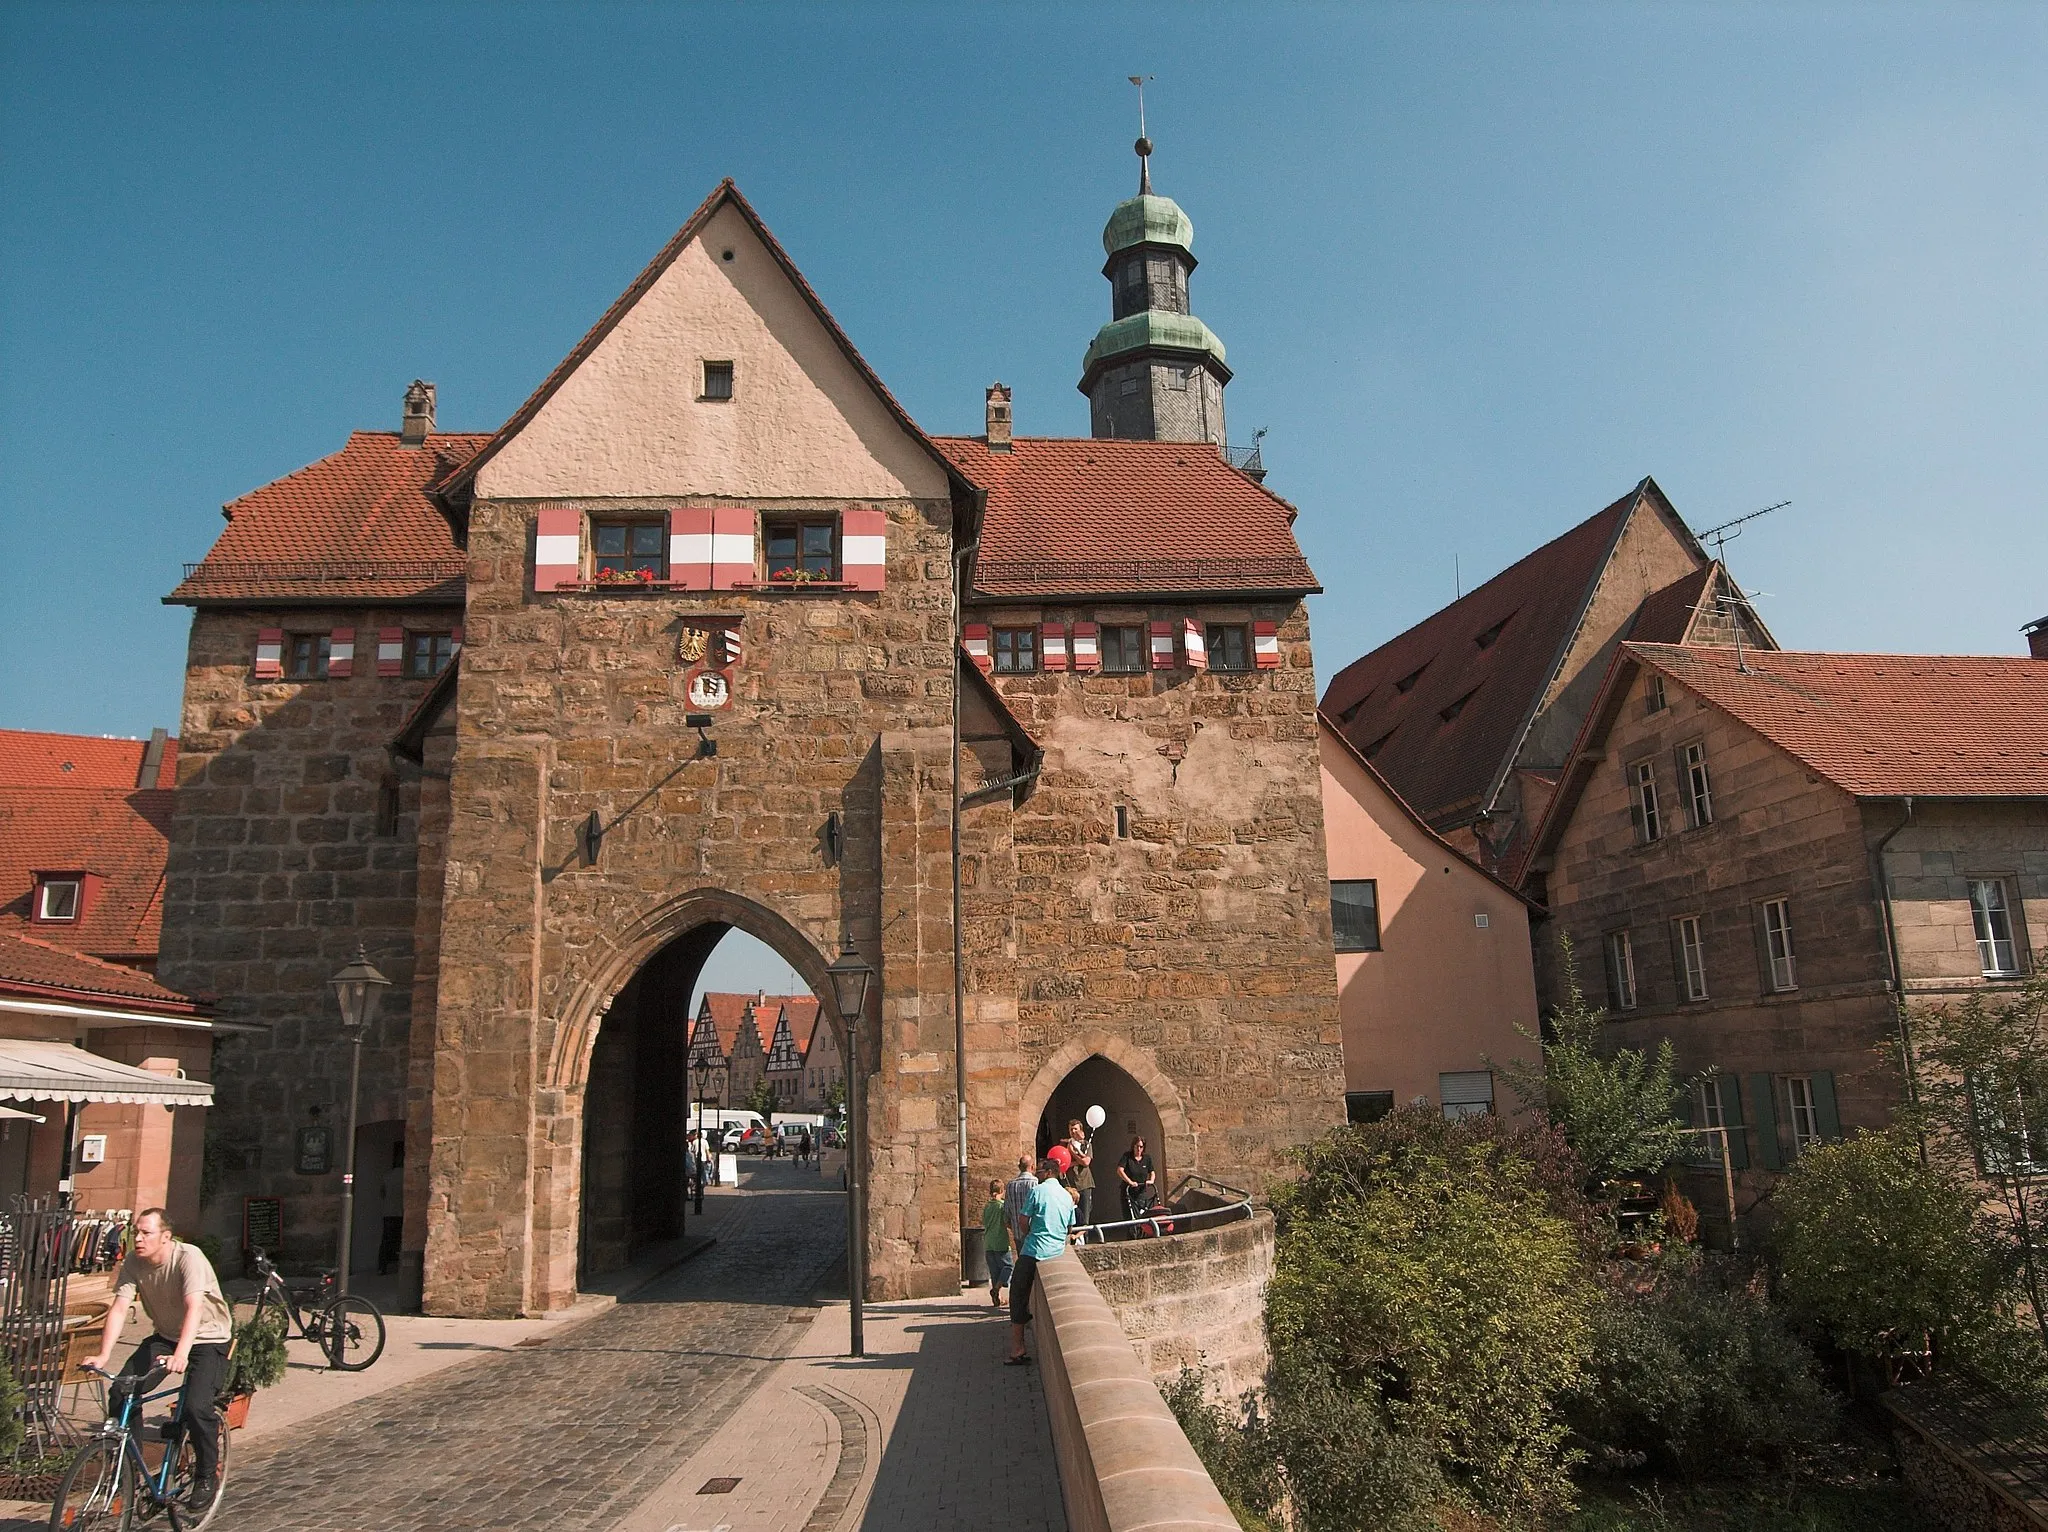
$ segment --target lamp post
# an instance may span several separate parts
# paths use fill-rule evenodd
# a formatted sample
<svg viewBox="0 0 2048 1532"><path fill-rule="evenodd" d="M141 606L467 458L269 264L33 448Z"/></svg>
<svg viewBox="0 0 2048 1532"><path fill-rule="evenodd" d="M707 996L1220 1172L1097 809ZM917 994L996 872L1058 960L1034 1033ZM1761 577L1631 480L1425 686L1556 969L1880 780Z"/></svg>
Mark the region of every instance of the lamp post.
<svg viewBox="0 0 2048 1532"><path fill-rule="evenodd" d="M337 1297L347 1295L352 1238L358 1101L361 1050L364 1037L374 1021L384 991L391 982L368 961L365 947L359 943L355 957L329 981L341 1010L343 1030L351 1042L352 1056L336 1288Z"/></svg>
<svg viewBox="0 0 2048 1532"><path fill-rule="evenodd" d="M695 1083L698 1147L698 1172L696 1180L697 1195L699 1199L697 1211L701 1214L701 1189L704 1183L706 1169L705 1158L711 1147L704 1131L703 1116L704 1099L707 1092L711 1068L708 1057L700 1053L692 1069Z"/></svg>
<svg viewBox="0 0 2048 1532"><path fill-rule="evenodd" d="M859 1041L861 1021L874 970L857 954L849 932L843 935L841 952L826 971L832 983L835 1004L846 1027L848 1072L847 1107L849 1184L848 1263L850 1303L850 1355L864 1356L863 1308L865 1277L864 1119Z"/></svg>

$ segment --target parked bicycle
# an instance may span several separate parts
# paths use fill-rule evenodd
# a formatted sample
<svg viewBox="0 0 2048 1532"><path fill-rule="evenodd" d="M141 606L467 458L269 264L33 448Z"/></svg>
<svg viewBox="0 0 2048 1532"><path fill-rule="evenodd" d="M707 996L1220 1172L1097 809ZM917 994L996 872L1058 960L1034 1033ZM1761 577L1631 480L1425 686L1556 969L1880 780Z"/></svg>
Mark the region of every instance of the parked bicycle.
<svg viewBox="0 0 2048 1532"><path fill-rule="evenodd" d="M273 1304L286 1320L288 1337L295 1326L300 1337L315 1344L333 1369L352 1371L366 1370L380 1357L387 1340L383 1314L372 1301L354 1293L334 1297L334 1272L324 1271L316 1283L293 1286L284 1280L261 1248L252 1252L259 1283L251 1325L261 1320Z"/></svg>
<svg viewBox="0 0 2048 1532"><path fill-rule="evenodd" d="M227 1484L229 1433L224 1418L218 1424L214 1500L201 1511L188 1510L198 1467L196 1445L173 1404L172 1418L144 1421L144 1407L159 1400L178 1400L183 1386L157 1391L169 1373L160 1367L141 1377L119 1377L88 1367L101 1386L104 1418L76 1453L56 1493L49 1524L52 1529L100 1529L104 1532L128 1532L137 1518L148 1521L164 1515L171 1532L201 1532L218 1510ZM151 1449L162 1453L154 1469L149 1464Z"/></svg>

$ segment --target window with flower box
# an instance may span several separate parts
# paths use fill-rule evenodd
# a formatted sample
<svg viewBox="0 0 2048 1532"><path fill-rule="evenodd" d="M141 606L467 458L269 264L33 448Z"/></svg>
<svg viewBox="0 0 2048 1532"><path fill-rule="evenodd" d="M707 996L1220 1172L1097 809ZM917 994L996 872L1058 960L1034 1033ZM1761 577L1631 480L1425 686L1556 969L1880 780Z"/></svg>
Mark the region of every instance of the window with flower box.
<svg viewBox="0 0 2048 1532"><path fill-rule="evenodd" d="M837 581L839 574L837 517L765 517L762 530L765 579L771 583L795 584Z"/></svg>
<svg viewBox="0 0 2048 1532"><path fill-rule="evenodd" d="M591 577L599 584L633 583L650 584L667 580L667 529L663 519L594 522L591 528Z"/></svg>

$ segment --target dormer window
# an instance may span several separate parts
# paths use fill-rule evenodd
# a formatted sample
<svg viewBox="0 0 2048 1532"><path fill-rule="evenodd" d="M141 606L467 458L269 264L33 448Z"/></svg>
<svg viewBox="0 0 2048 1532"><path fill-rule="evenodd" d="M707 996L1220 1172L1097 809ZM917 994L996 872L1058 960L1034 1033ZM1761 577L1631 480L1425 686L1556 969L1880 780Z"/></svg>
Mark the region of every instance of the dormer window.
<svg viewBox="0 0 2048 1532"><path fill-rule="evenodd" d="M1427 667L1426 663L1395 682L1396 692L1405 694L1412 690Z"/></svg>
<svg viewBox="0 0 2048 1532"><path fill-rule="evenodd" d="M1460 715L1476 692L1476 687L1473 691L1465 693L1439 712L1444 723L1450 723Z"/></svg>
<svg viewBox="0 0 2048 1532"><path fill-rule="evenodd" d="M1491 647L1506 626L1508 619L1503 618L1474 637L1475 646L1482 650Z"/></svg>
<svg viewBox="0 0 2048 1532"><path fill-rule="evenodd" d="M38 875L34 893L33 918L37 921L64 923L75 922L81 915L83 879L75 876Z"/></svg>

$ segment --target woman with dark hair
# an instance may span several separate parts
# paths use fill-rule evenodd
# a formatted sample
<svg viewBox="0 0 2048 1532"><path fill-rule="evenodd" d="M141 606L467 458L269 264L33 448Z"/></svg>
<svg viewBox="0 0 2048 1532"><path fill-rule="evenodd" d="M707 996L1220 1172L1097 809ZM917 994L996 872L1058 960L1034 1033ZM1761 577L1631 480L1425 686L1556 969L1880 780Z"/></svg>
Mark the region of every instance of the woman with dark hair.
<svg viewBox="0 0 2048 1532"><path fill-rule="evenodd" d="M1134 1220L1140 1217L1153 1205L1156 1182L1156 1169L1148 1154L1145 1139L1137 1136L1114 1168L1121 1188L1126 1220Z"/></svg>

